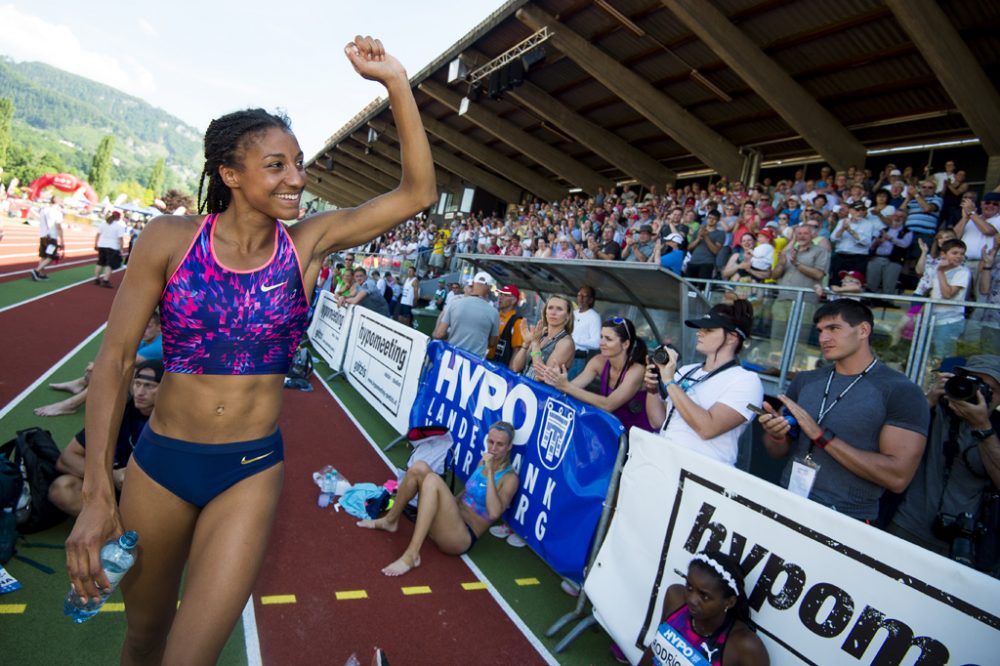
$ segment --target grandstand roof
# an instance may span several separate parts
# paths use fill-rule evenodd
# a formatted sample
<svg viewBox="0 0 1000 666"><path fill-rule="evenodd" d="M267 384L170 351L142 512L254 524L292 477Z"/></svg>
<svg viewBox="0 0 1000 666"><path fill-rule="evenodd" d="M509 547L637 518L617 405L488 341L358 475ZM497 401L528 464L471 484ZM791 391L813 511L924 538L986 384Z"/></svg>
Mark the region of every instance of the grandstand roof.
<svg viewBox="0 0 1000 666"><path fill-rule="evenodd" d="M989 156L1000 156L1000 92L1000 3L990 0L843 0L835 3L795 0L511 0L411 79L432 146L440 182L468 182L510 202L527 192L549 200L576 187L586 192L630 180L662 187L669 179L715 172L741 178L752 160L768 164L822 159L838 168L863 164L868 149L951 140L978 140ZM308 165L308 190L341 205L352 205L392 188L399 178L399 149L386 100L376 100L336 132ZM545 28L544 59L525 70L523 83L493 100L484 91L463 116L456 108L471 86L464 80L448 84L449 64L461 55L473 71ZM377 128L378 138L370 141L369 127Z"/></svg>

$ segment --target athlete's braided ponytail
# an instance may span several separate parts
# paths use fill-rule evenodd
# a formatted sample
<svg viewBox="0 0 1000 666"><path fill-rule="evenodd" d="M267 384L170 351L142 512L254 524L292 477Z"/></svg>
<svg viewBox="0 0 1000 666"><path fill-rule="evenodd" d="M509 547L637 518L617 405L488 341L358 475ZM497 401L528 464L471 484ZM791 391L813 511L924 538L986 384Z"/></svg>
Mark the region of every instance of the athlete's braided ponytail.
<svg viewBox="0 0 1000 666"><path fill-rule="evenodd" d="M205 164L199 181L198 198L198 212L220 213L227 208L231 200L231 191L223 181L219 170L220 166L236 167L240 165L238 154L247 138L274 127L291 132L289 120L282 114L272 114L260 108L234 112L212 120L205 134L204 141ZM209 182L205 189L206 177ZM205 195L202 199L203 190Z"/></svg>

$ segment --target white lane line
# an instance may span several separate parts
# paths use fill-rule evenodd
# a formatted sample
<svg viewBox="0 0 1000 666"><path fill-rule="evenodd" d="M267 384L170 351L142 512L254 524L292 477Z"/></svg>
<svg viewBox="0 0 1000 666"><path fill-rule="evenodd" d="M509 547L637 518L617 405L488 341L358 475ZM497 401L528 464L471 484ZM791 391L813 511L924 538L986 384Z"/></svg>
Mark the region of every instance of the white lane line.
<svg viewBox="0 0 1000 666"><path fill-rule="evenodd" d="M106 321L92 333L52 366L44 373L0 410L0 421L15 407L21 402L40 385L44 382L57 370L74 356L106 328L107 324Z"/></svg>
<svg viewBox="0 0 1000 666"><path fill-rule="evenodd" d="M30 303L64 291L86 283L93 283L94 279L93 277L89 277L61 288L41 294L23 301L18 302L2 308L0 308L0 314L14 308L25 305ZM124 267L113 271L114 272L118 272L124 270Z"/></svg>
<svg viewBox="0 0 1000 666"><path fill-rule="evenodd" d="M515 625L544 660L551 666L557 666L559 662L529 627L523 622L519 616L482 572L467 555L462 555L461 558L479 580L483 583L490 594ZM380 447L357 420L317 371L316 376L333 398L391 470L398 475L399 470L390 462Z"/></svg>
<svg viewBox="0 0 1000 666"><path fill-rule="evenodd" d="M260 644L254 609L253 597L251 595L242 613L246 653L248 666L262 666L262 658L260 650Z"/></svg>

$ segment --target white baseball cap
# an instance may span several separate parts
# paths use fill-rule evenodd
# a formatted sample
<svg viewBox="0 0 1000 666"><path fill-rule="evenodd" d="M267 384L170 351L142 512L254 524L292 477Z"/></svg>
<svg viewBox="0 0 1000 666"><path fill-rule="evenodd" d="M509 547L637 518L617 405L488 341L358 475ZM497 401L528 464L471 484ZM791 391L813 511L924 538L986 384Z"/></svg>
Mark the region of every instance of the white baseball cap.
<svg viewBox="0 0 1000 666"><path fill-rule="evenodd" d="M484 284L492 286L496 283L494 279L488 272L481 271L476 274L473 278L473 283L477 283Z"/></svg>

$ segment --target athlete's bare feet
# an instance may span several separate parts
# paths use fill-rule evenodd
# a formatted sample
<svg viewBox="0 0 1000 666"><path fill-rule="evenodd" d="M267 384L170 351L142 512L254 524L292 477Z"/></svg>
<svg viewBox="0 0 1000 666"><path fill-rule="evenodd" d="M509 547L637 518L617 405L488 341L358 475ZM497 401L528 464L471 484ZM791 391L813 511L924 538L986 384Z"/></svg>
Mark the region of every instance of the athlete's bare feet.
<svg viewBox="0 0 1000 666"><path fill-rule="evenodd" d="M418 554L412 557L405 553L401 557L386 567L381 570L384 575L393 577L402 575L419 566L421 562Z"/></svg>
<svg viewBox="0 0 1000 666"><path fill-rule="evenodd" d="M58 383L52 383L48 385L50 389L69 392L73 394L78 394L87 387L87 383L86 378L82 377L68 382Z"/></svg>
<svg viewBox="0 0 1000 666"><path fill-rule="evenodd" d="M395 532L398 527L398 521L390 521L384 517L374 520L363 520L356 522L357 526L369 529L377 529L389 532Z"/></svg>
<svg viewBox="0 0 1000 666"><path fill-rule="evenodd" d="M40 416L54 416L74 414L78 410L78 406L72 402L72 398L66 400L33 409L35 415Z"/></svg>

